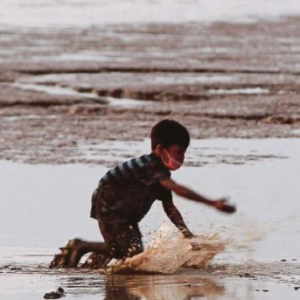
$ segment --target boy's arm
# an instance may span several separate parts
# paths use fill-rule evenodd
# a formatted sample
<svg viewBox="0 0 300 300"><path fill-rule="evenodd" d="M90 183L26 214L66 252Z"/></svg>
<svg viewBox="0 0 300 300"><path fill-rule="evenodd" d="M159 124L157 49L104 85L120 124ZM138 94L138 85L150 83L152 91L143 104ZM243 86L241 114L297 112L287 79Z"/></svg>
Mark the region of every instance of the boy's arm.
<svg viewBox="0 0 300 300"><path fill-rule="evenodd" d="M171 198L164 199L162 202L164 210L169 218L172 222L181 232L183 234L185 238L189 238L193 237L193 235L188 228L184 222L184 221L180 213L174 204L172 198L170 197Z"/></svg>
<svg viewBox="0 0 300 300"><path fill-rule="evenodd" d="M207 205L212 206L219 210L224 212L231 213L235 212L235 207L230 205L226 204L226 199L212 200L200 195L193 191L188 188L178 184L174 181L172 179L168 179L160 182L163 187L174 192L178 195L183 197L194 201L197 202L203 203Z"/></svg>

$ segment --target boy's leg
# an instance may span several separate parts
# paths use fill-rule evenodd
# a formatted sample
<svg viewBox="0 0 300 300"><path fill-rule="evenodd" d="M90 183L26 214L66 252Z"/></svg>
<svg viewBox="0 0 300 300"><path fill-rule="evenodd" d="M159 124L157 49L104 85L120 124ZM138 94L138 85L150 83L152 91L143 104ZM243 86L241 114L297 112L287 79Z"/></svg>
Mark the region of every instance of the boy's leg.
<svg viewBox="0 0 300 300"><path fill-rule="evenodd" d="M100 242L95 242L85 241L78 239L70 240L66 246L59 249L62 251L61 254L57 254L52 261L49 266L50 268L61 267L76 267L78 264L82 256L86 254L91 252L103 255L103 265L108 259L108 263L110 259L110 250L106 243Z"/></svg>
<svg viewBox="0 0 300 300"><path fill-rule="evenodd" d="M98 187L92 195L92 200L91 217L98 220L100 230L105 242L90 242L77 239L71 240L65 247L61 248L62 253L55 256L53 260L50 264L50 268L59 267L76 267L81 257L87 253L92 252L103 256L103 261L108 261L112 258L121 259L119 258L131 257L144 251L143 248L140 230L137 223L132 223L123 218L114 215L113 217L106 220L102 219L101 214L106 204L106 199L112 197L113 190L104 188L100 183ZM103 196L104 191L106 197Z"/></svg>
<svg viewBox="0 0 300 300"><path fill-rule="evenodd" d="M139 224L126 222L122 221L122 224L115 219L113 223L108 223L102 220L98 221L100 230L105 242L93 242L76 239L70 240L66 246L61 248L62 253L56 255L50 264L49 268L62 267L76 267L78 264L82 256L91 252L99 255L94 258L97 263L97 265L101 267L106 265L112 258L121 259L128 257L131 257L142 252L143 252L142 237L138 225ZM93 262L89 263L87 262L84 266L92 266Z"/></svg>
<svg viewBox="0 0 300 300"><path fill-rule="evenodd" d="M137 223L133 223L123 217L121 213L117 213L114 209L111 208L112 202L121 200L116 199L116 189L109 185L100 182L97 188L92 195L91 217L98 220L100 231L106 244L110 249L110 254L112 258L116 258L118 259L126 257L130 257L139 253L143 252L143 248L140 230Z"/></svg>
<svg viewBox="0 0 300 300"><path fill-rule="evenodd" d="M112 258L121 259L128 257L131 257L142 252L143 252L142 236L137 223L122 222L122 223L115 222L109 223L99 220L99 227L106 244L110 247L110 255Z"/></svg>

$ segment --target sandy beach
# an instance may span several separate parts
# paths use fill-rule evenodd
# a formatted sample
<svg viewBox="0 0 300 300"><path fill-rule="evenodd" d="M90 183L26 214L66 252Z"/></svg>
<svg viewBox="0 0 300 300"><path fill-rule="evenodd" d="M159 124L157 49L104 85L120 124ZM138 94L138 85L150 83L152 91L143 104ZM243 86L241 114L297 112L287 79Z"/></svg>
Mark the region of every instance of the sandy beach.
<svg viewBox="0 0 300 300"><path fill-rule="evenodd" d="M299 197L300 137L299 75L300 71L299 44L300 5L295 1L268 1L259 4L248 1L229 1L226 6L222 1L175 1L172 5L166 0L138 2L79 1L69 0L60 3L44 1L3 0L0 5L0 176L1 183L0 237L0 298L11 300L26 299L43 299L44 294L62 287L66 292L66 299L146 300L221 299L298 299L300 291L299 234ZM104 275L94 270L50 270L48 266L54 255L70 238L79 237L92 240L101 240L97 226L89 216L91 193L107 169L127 159L150 151L149 134L151 126L163 118L173 118L183 123L189 130L193 139L183 168L172 175L176 180L211 197L229 196L239 209L235 216L227 216L176 197L175 201L191 229L196 233L223 243L226 249L218 254L207 269L179 268L171 275ZM153 236L163 224L170 225L159 204L155 204L141 225L146 246L150 245Z"/></svg>

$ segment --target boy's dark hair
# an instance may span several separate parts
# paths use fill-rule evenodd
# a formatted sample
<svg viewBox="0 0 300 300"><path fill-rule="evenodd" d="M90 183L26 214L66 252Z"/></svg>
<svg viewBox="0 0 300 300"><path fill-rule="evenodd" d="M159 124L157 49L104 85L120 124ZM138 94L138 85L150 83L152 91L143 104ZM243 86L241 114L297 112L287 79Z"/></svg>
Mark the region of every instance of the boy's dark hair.
<svg viewBox="0 0 300 300"><path fill-rule="evenodd" d="M156 124L152 129L150 134L152 151L157 145L161 144L165 148L167 148L174 144L188 148L190 141L190 136L188 130L184 126L177 122L173 120L168 119L164 119Z"/></svg>

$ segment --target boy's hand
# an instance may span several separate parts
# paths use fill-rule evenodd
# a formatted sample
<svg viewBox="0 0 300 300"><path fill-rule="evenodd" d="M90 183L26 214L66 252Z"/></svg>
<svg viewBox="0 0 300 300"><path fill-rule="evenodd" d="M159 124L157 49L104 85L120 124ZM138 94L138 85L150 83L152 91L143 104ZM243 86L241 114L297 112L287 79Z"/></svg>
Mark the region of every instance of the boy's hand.
<svg viewBox="0 0 300 300"><path fill-rule="evenodd" d="M193 238L194 236L188 229L184 229L183 231L182 229L182 234L183 234L185 238Z"/></svg>
<svg viewBox="0 0 300 300"><path fill-rule="evenodd" d="M227 199L222 199L218 200L214 201L214 202L213 206L220 211L228 213L232 213L236 212L236 207L233 205L231 205L227 203Z"/></svg>
<svg viewBox="0 0 300 300"><path fill-rule="evenodd" d="M188 233L187 233L184 235L186 239L187 238L192 238L195 236L190 232Z"/></svg>

